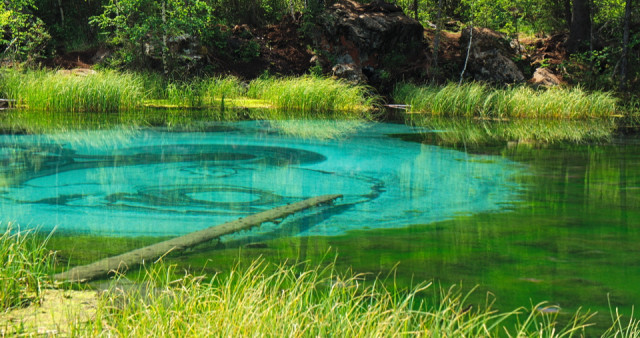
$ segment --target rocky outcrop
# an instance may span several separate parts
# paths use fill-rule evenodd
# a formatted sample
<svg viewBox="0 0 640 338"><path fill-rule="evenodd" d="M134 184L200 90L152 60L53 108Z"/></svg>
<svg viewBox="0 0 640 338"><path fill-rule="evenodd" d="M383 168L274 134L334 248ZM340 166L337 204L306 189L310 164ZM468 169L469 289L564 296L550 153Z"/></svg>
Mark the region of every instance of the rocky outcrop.
<svg viewBox="0 0 640 338"><path fill-rule="evenodd" d="M398 6L381 1L377 1L367 4L361 4L351 0L343 0L327 8L324 14L317 20L316 29L312 34L313 43L318 51L319 59L323 66L331 68L335 76L361 81L367 78L362 69L373 75L377 69L404 64L423 54L423 27L416 21L406 16Z"/></svg>
<svg viewBox="0 0 640 338"><path fill-rule="evenodd" d="M472 40L467 68L467 76L477 81L481 81L497 83L519 83L525 81L525 77L513 60L519 55L505 35L486 28L473 28ZM460 45L463 50L463 55L466 55L470 37L471 28L467 28L462 31L460 41Z"/></svg>

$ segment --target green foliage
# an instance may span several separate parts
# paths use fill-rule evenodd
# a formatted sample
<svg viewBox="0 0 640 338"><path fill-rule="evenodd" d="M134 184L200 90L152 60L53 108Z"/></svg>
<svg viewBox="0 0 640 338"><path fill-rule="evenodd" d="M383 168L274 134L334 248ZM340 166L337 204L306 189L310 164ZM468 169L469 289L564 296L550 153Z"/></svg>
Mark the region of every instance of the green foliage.
<svg viewBox="0 0 640 338"><path fill-rule="evenodd" d="M31 61L45 54L50 37L42 20L29 13L34 5L34 0L14 0L9 2L0 1L0 57L6 59L11 59L19 61Z"/></svg>
<svg viewBox="0 0 640 338"><path fill-rule="evenodd" d="M236 55L242 59L242 61L247 62L259 56L260 54L260 46L255 40L250 40L245 43L241 45L239 49L235 51Z"/></svg>
<svg viewBox="0 0 640 338"><path fill-rule="evenodd" d="M194 38L202 44L213 46L217 45L210 40L218 40L222 35L218 25L220 21L213 16L212 8L204 1L165 0L161 1L149 0L111 0L104 7L103 13L91 18L91 22L99 27L107 37L107 41L118 48L115 61L115 65L143 68L148 66L148 59L162 60L163 66L176 69L179 61L177 52L169 48L169 44L178 42L182 39Z"/></svg>
<svg viewBox="0 0 640 338"><path fill-rule="evenodd" d="M616 80L618 75L616 65L621 55L621 48L605 47L603 49L572 54L569 60L561 65L564 69L566 74L564 78L573 83L584 83L590 88L598 89L603 88L614 88L618 85Z"/></svg>
<svg viewBox="0 0 640 338"><path fill-rule="evenodd" d="M522 32L531 33L552 32L564 26L564 22L558 20L556 3L551 1L519 0L514 1L502 0L463 0L462 2L467 9L465 16L473 20L475 25L486 27L505 32L514 36Z"/></svg>
<svg viewBox="0 0 640 338"><path fill-rule="evenodd" d="M321 77L323 74L323 69L320 63L318 62L317 61L314 65L309 68L309 72L311 76L317 77Z"/></svg>
<svg viewBox="0 0 640 338"><path fill-rule="evenodd" d="M395 101L410 104L412 112L422 112L437 116L451 116L508 118L513 117L564 119L599 118L609 118L617 112L617 99L607 92L594 92L588 93L578 87L568 89L560 88L552 88L544 90L535 90L525 86L521 86L505 89L492 89L486 85L475 83L468 83L460 86L453 84L449 84L443 87L433 86L418 87L410 84L401 84L396 87L393 95Z"/></svg>
<svg viewBox="0 0 640 338"><path fill-rule="evenodd" d="M89 17L100 13L105 0L66 0L62 1L52 0L33 0L37 7L33 11L33 15L42 20L51 36L51 44L56 50L68 52L73 51L79 51L98 46L100 42L97 34L97 30L89 24Z"/></svg>
<svg viewBox="0 0 640 338"><path fill-rule="evenodd" d="M42 289L47 282L47 277L53 270L53 253L45 248L47 239L42 241L30 233L13 228L10 223L0 235L0 291L0 312L12 307L23 306L39 299Z"/></svg>

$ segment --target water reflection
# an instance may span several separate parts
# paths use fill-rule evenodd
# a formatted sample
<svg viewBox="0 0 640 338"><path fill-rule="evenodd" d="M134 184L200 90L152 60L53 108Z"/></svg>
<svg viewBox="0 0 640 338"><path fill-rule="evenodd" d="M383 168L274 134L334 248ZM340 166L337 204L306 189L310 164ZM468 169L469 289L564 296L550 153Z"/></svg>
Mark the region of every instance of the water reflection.
<svg viewBox="0 0 640 338"><path fill-rule="evenodd" d="M347 122L349 133L342 132L340 138L310 139L282 131L283 121L210 122L207 132L188 132L154 128L119 128L27 135L4 135L0 137L0 196L3 224L9 221L31 226L40 226L45 230L58 226L58 231L123 236L184 234L250 214L318 195L338 193L345 195L340 204L321 217L301 217L285 235L338 235L350 230L369 228L391 228L446 219L457 215L500 210L517 200L520 188L513 178L521 172L514 163L490 156L470 155L461 152L390 138L389 134L414 132L404 125ZM308 130L321 130L314 120ZM305 122L291 122L297 129ZM271 231L268 226L257 231ZM328 126L341 126L335 121Z"/></svg>
<svg viewBox="0 0 640 338"><path fill-rule="evenodd" d="M407 123L425 128L422 139L432 143L447 146L482 146L495 144L534 143L548 144L566 142L576 143L587 142L598 142L607 141L611 139L617 127L615 119L573 120L516 119L507 120L458 119L434 117L422 114L406 114Z"/></svg>

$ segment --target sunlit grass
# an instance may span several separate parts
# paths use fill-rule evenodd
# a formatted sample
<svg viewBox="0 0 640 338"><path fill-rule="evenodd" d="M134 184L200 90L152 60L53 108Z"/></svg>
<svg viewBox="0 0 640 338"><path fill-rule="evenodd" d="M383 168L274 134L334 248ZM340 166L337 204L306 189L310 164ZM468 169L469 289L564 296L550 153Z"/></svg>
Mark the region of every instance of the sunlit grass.
<svg viewBox="0 0 640 338"><path fill-rule="evenodd" d="M248 85L234 76L219 76L204 78L195 78L188 81L174 81L152 73L133 74L110 71L102 71L87 74L83 76L70 73L41 70L22 70L3 68L0 72L0 94L2 98L15 99L18 106L32 110L66 112L107 112L130 111L144 107L215 109L223 110L227 108L276 108L297 111L301 113L337 111L359 112L372 110L378 104L379 98L371 94L372 90L366 86L350 84L340 80L307 76L292 78L265 77L254 80Z"/></svg>
<svg viewBox="0 0 640 338"><path fill-rule="evenodd" d="M554 88L537 90L526 86L520 86L504 89L495 89L481 83L449 84L443 87L435 86L417 86L405 83L397 85L393 95L396 102L411 105L410 111L416 113L425 113L438 116L513 118L579 119L592 118L609 118L617 113L617 99L609 93L603 92L586 92L579 87L569 88Z"/></svg>
<svg viewBox="0 0 640 338"><path fill-rule="evenodd" d="M370 95L368 87L360 85L353 85L340 80L308 76L293 78L262 77L251 81L247 95L252 98L261 99L271 103L275 108L287 110L296 110L304 112L351 111L362 111L371 110L377 103L378 99L374 96Z"/></svg>
<svg viewBox="0 0 640 338"><path fill-rule="evenodd" d="M246 266L237 265L229 271L211 276L195 275L159 261L147 264L135 280L121 274L110 281L107 290L99 294L97 304L82 297L78 300L92 305L83 312L74 311L65 316L57 316L52 332L77 336L279 336L409 336L450 337L557 337L584 336L593 316L588 313L562 314L558 307L541 303L508 311L499 311L492 308L492 296L488 295L485 304L467 302L471 293L463 293L460 287L440 288L428 283L422 283L410 288L397 288L392 276L377 276L337 270L334 262L317 265L303 264L272 264L259 258ZM1 258L7 257L5 264L19 267L2 270L2 281L19 282L23 285L42 285L43 277L49 272L51 253L45 251L39 237L8 232L0 237ZM640 334L638 319L622 317L616 310L612 310L612 325L603 337L634 337ZM38 328L25 317L12 323L2 322L2 330L30 335L29 328ZM23 305L25 298L4 292L15 300L10 306ZM16 294L31 295L35 291L30 289ZM13 290L5 283L2 290ZM23 278L25 270L31 273Z"/></svg>
<svg viewBox="0 0 640 338"><path fill-rule="evenodd" d="M46 249L46 241L42 241L29 232L14 228L9 224L0 236L0 313L10 308L28 305L39 300L43 286L48 282L48 276L53 270L53 253Z"/></svg>
<svg viewBox="0 0 640 338"><path fill-rule="evenodd" d="M556 321L557 313L539 312L540 303L531 310L522 308L509 312L501 312L491 309L490 303L479 307L470 307L465 303L467 296L454 287L440 291L430 284L423 284L407 291L386 287L384 280L361 274L336 272L333 263L319 268L302 265L270 265L259 259L246 268L237 268L226 274L209 278L187 274L178 274L173 267L158 266L149 268L141 284L131 287L131 283L117 282L103 295L94 320L74 328L75 334L84 335L103 334L121 336L173 335L208 336L338 336L342 337L379 336L439 336L460 337L497 336L505 333L521 337L542 334L559 337L581 332L587 325L589 315L577 315L567 327L559 327Z"/></svg>
<svg viewBox="0 0 640 338"><path fill-rule="evenodd" d="M31 110L78 112L115 112L123 110L129 110L140 106L146 95L140 78L132 74L106 71L81 76L68 73L39 70L33 70L21 71L7 68L1 70L0 91L7 98L16 100L18 106L24 106Z"/></svg>
<svg viewBox="0 0 640 338"><path fill-rule="evenodd" d="M219 76L217 77L212 77L205 80L204 85L205 102L219 102L216 100L229 99L236 99L245 96L248 88L246 84L236 77L232 76L223 77Z"/></svg>

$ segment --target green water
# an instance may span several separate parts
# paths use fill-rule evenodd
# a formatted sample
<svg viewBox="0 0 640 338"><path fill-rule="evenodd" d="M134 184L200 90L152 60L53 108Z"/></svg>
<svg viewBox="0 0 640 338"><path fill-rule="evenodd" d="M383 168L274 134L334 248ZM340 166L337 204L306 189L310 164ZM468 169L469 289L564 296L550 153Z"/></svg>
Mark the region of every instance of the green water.
<svg viewBox="0 0 640 338"><path fill-rule="evenodd" d="M515 144L455 150L417 143L404 126L377 124L349 126L343 135L319 138L292 136L304 123L297 122L287 130L277 127L278 123L260 124L260 133L248 142L244 133L235 134L233 144L246 140L243 148L222 160L245 161L247 149L261 142L270 149L260 148L262 157L277 146L297 150L285 152L286 164L280 161L268 167L268 173L291 165L294 171L274 172L266 176L269 180L299 178L302 172L312 171L315 179L321 182L330 171L332 179L314 194L335 187L358 187L362 190L345 199L362 207L346 211L324 210L287 219L282 226L299 232L247 235L225 238L221 241L199 246L168 260L197 272L223 272L238 264L247 264L258 256L274 262L324 261L336 259L338 267L382 276L393 275L398 286L410 286L425 280L443 285L461 284L466 291L477 286L469 302L483 304L489 292L495 299L495 309L509 310L546 301L561 308L561 315L569 315L580 307L600 312L594 319L602 328L608 325L609 302L628 314L634 304L640 304L640 145L636 138L616 139L605 144L535 146L530 144ZM102 233L92 234L62 231L50 241L50 248L59 250L61 266L83 264L168 238L171 234L113 236ZM5 183L4 195L12 197L23 189L33 195L46 185L59 184L59 179L48 174L20 178L21 184ZM39 213L54 205L65 208L78 205L59 198L21 200L20 209L8 203L2 210L22 210L25 204ZM140 142L158 133L136 129L126 144L128 151L154 166L159 162L152 156L142 155ZM76 211L109 206L109 195L103 191L93 194L108 202L100 204L97 198L85 209L64 209L70 220L82 219ZM198 151L210 142L206 133L226 133L234 129L221 129L209 126L199 131L193 148ZM220 199L219 189L190 190L185 194L200 201ZM55 140L61 146L47 149L47 156L65 154L70 141L58 133L56 138L47 137L48 146ZM305 187L289 187L286 194L278 190L262 193L287 197L286 202L307 196ZM108 135L100 139L100 151L92 160L114 162L105 152L114 144ZM256 198L246 190L228 188L226 197L249 203ZM387 164L346 175L336 175L339 169L354 172L357 164L387 160ZM87 155L86 139L95 140L95 133L83 138L76 136L75 154ZM159 144L172 144L194 137L186 134L167 134ZM169 169L194 175L201 171L174 167L191 161L174 158ZM85 180L103 167L81 165ZM128 163L140 171L134 181L140 181L145 171L158 169ZM79 169L78 165L65 169L65 180L70 180ZM424 169L439 173L435 179L424 181ZM242 167L235 164L214 172L223 174ZM376 178L387 184L383 190L373 176L377 171L387 176ZM111 164L103 168L116 171L107 177L118 176L119 166ZM325 231L302 231L325 223ZM8 133L5 145L20 135ZM364 200L373 201L375 208L367 208ZM411 166L398 162L406 155ZM143 192L153 191L147 182ZM16 169L7 169L15 178ZM26 136L38 138L41 132ZM365 157L347 160L357 154ZM438 191L430 196L424 191ZM395 212L403 217L389 217ZM168 211L160 208L154 214Z"/></svg>
<svg viewBox="0 0 640 338"><path fill-rule="evenodd" d="M383 277L393 273L399 285L414 285L423 280L433 281L447 287L452 284L462 285L465 290L478 286L470 299L471 303L484 304L488 293L495 297L495 309L509 310L545 301L561 308L561 316L567 317L580 308L598 312L593 319L597 324L596 333L610 323L610 306L628 315L634 305L640 304L640 158L637 139L627 139L604 145L560 145L537 148L530 145L487 149L483 151L526 165L530 172L518 177L519 183L527 187L519 204L508 211L477 214L429 224L416 224L402 229L356 231L343 236L290 238L267 242L263 248L233 248L210 250L200 248L177 261L222 272L239 259L246 261L261 255L270 260L318 260L337 253L337 263L343 267L352 267L358 272L369 272Z"/></svg>

